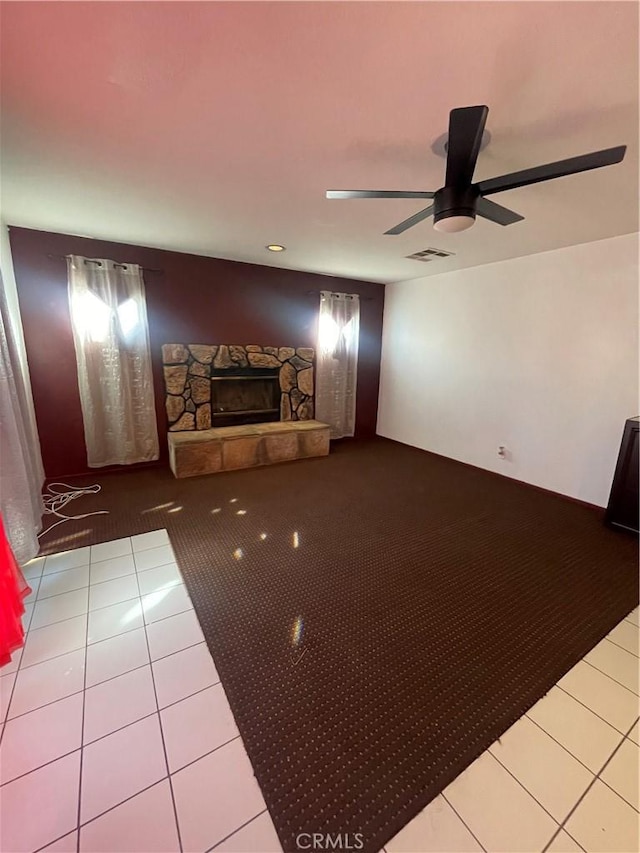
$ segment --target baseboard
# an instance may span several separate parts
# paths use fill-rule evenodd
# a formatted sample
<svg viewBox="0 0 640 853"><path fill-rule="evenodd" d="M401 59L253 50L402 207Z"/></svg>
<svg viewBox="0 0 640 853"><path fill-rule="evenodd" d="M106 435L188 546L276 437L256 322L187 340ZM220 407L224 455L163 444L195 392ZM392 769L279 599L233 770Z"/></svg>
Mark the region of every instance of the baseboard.
<svg viewBox="0 0 640 853"><path fill-rule="evenodd" d="M387 436L378 435L377 437L412 448L449 461L456 464L481 471L489 475L521 484L530 488L549 495L559 497L590 509L600 511L604 516L605 507L600 506L569 495L546 488L506 474L488 469L441 454L395 439L388 438Z"/></svg>

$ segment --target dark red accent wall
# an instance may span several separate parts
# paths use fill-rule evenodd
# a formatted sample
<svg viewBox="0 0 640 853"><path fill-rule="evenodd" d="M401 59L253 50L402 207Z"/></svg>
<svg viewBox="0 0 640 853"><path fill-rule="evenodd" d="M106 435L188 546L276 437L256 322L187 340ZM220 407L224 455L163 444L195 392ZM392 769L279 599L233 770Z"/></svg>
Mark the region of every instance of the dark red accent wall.
<svg viewBox="0 0 640 853"><path fill-rule="evenodd" d="M361 295L361 316L357 389L357 437L375 435L380 365L384 285L116 243L20 228L10 227L10 239L45 471L48 478L89 473L87 465L74 350L67 297L67 261L48 257L75 254L137 264L160 272L144 272L158 426L162 464L167 463L166 422L160 346L173 342L315 346L319 295L308 291L335 290Z"/></svg>

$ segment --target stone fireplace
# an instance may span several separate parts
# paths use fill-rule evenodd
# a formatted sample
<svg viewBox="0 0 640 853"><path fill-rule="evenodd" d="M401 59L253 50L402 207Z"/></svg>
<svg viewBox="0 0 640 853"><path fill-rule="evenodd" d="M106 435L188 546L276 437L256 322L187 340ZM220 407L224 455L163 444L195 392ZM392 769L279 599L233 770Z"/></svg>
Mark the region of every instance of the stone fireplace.
<svg viewBox="0 0 640 853"><path fill-rule="evenodd" d="M163 367L166 395L166 408L170 432L208 429L217 427L277 421L297 421L312 420L314 416L314 349L305 347L245 345L165 344L162 348Z"/></svg>

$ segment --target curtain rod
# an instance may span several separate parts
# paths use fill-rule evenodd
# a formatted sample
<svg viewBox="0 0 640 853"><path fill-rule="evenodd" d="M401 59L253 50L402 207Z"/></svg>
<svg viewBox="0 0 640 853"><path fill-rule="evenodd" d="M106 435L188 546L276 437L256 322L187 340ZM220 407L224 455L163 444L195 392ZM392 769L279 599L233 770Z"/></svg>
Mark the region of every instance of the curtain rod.
<svg viewBox="0 0 640 853"><path fill-rule="evenodd" d="M67 260L69 256L63 255L59 255L48 253L47 256L51 259L58 259ZM155 273L163 273L165 270L142 267L143 271ZM321 293L321 290L309 290L306 295L317 295ZM364 296L360 295L359 298L362 301L373 301L373 297ZM85 259L85 263L93 263L101 265L101 262L93 259ZM114 263L115 267L126 267L128 264Z"/></svg>
<svg viewBox="0 0 640 853"><path fill-rule="evenodd" d="M355 295L358 296L361 301L373 301L373 297L364 296L357 294L344 294L344 295L352 297ZM318 290L308 290L306 295L319 295L324 291ZM327 292L331 293L335 293L341 295L341 292L329 291Z"/></svg>
<svg viewBox="0 0 640 853"><path fill-rule="evenodd" d="M69 256L58 255L50 253L46 255L51 259L62 259L66 261ZM165 272L161 269L157 269L142 267L143 272L162 273ZM85 264L90 263L96 264L100 266L102 265L100 261L92 259L85 259ZM122 268L125 268L129 265L127 264L118 263L114 262L114 266Z"/></svg>

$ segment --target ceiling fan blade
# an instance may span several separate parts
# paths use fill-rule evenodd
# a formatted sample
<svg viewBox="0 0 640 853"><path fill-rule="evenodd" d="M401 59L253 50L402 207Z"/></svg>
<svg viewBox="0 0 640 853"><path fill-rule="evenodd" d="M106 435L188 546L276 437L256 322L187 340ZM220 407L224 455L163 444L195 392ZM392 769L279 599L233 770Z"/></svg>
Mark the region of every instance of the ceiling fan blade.
<svg viewBox="0 0 640 853"><path fill-rule="evenodd" d="M620 146L603 150L512 173L479 182L476 186L482 195L500 192L581 172L599 168L621 162L625 156L626 146Z"/></svg>
<svg viewBox="0 0 640 853"><path fill-rule="evenodd" d="M331 199L379 198L391 198L412 199L416 198L425 199L432 199L436 193L427 191L385 191L371 190L367 191L363 190L330 190L326 192L326 198Z"/></svg>
<svg viewBox="0 0 640 853"><path fill-rule="evenodd" d="M386 235L397 235L402 233L406 230L422 221L432 214L434 209L434 205L430 205L430 206L422 210L385 232Z"/></svg>
<svg viewBox="0 0 640 853"><path fill-rule="evenodd" d="M505 226L524 220L524 217L505 207L482 197L476 201L476 213L481 216L500 225Z"/></svg>
<svg viewBox="0 0 640 853"><path fill-rule="evenodd" d="M488 113L488 107L484 105L454 109L450 112L449 129L447 147L446 186L468 186L472 180L481 144Z"/></svg>

